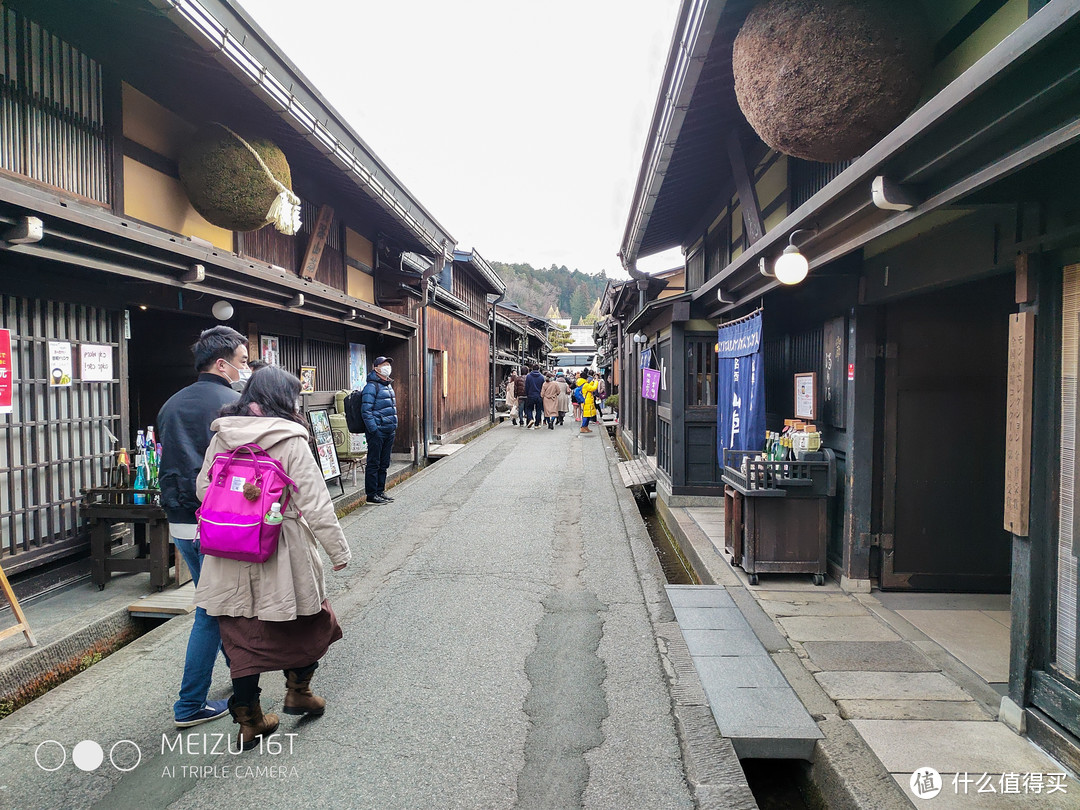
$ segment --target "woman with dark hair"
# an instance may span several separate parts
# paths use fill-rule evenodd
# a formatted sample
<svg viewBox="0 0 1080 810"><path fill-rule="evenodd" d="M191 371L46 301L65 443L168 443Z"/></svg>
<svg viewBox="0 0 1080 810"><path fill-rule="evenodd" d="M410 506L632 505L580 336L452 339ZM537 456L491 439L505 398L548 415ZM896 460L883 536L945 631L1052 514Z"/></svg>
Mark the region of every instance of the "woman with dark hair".
<svg viewBox="0 0 1080 810"><path fill-rule="evenodd" d="M327 598L318 544L323 546L337 572L345 567L352 555L339 524L320 469L310 450L308 429L294 407L301 387L298 378L276 366L265 366L252 375L238 401L225 407L211 426L214 434L197 481L197 495L202 501L209 486L209 473L216 455L252 443L280 462L297 487L289 502L283 505L284 520L276 552L263 563L250 563L206 555L194 603L218 619L223 647L229 659L234 693L228 704L234 721L240 725L239 742L244 750L257 746L260 736L272 734L280 723L276 714L263 714L259 699L259 674L272 670L283 669L287 688L283 709L286 714L323 715L327 701L311 693L310 678L331 644L343 636Z"/></svg>

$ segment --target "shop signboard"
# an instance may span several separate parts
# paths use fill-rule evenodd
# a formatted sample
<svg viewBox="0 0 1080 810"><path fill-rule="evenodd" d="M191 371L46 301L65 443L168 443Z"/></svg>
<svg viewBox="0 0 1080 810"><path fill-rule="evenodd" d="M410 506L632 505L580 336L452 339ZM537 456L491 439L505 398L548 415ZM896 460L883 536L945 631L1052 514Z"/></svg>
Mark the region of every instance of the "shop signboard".
<svg viewBox="0 0 1080 810"><path fill-rule="evenodd" d="M723 325L718 329L718 351L717 446L718 458L722 464L724 450L739 450L746 451L760 449L764 444L765 423L764 380L762 342L762 311L758 310L750 315L732 323Z"/></svg>
<svg viewBox="0 0 1080 810"><path fill-rule="evenodd" d="M111 345L87 344L80 344L80 377L82 381L103 382L113 381L113 354Z"/></svg>
<svg viewBox="0 0 1080 810"><path fill-rule="evenodd" d="M60 341L48 341L49 364L48 369L48 381L49 387L70 387L72 382L73 366L72 343Z"/></svg>
<svg viewBox="0 0 1080 810"><path fill-rule="evenodd" d="M349 343L349 357L350 389L355 390L363 388L366 383L367 370L366 367L366 346L361 344Z"/></svg>
<svg viewBox="0 0 1080 810"><path fill-rule="evenodd" d="M642 370L642 397L653 401L657 401L660 388L661 378L661 371L646 368Z"/></svg>
<svg viewBox="0 0 1080 810"><path fill-rule="evenodd" d="M13 400L13 369L10 330L6 329L0 329L0 414L12 414Z"/></svg>
<svg viewBox="0 0 1080 810"><path fill-rule="evenodd" d="M308 411L308 417L315 443L316 453L324 479L329 480L340 477L341 471L327 409Z"/></svg>

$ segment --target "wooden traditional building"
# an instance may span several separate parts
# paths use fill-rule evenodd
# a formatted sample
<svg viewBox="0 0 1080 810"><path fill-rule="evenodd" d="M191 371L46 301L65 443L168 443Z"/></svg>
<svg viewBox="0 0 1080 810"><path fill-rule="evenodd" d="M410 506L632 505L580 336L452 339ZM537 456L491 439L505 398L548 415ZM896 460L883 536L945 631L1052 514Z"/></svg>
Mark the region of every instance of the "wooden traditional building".
<svg viewBox="0 0 1080 810"><path fill-rule="evenodd" d="M543 366L546 362L551 349L549 334L549 324L546 318L527 312L511 301L504 301L495 304L497 322L503 331L502 335L496 334L498 348L497 355L503 380L513 370L520 370L534 363Z"/></svg>
<svg viewBox="0 0 1080 810"><path fill-rule="evenodd" d="M925 12L930 65L913 111L843 158L808 160L795 147L771 148L751 125L735 89L762 79L760 48L747 76L735 41L756 4L745 0L706 0L682 5L620 253L634 280L613 293L608 307L621 323L623 411L638 397L640 348L625 338L639 333L667 376L671 391L642 422L639 450L656 454L661 498L720 495L720 471L715 451L707 459L695 449L716 447L716 326L763 307L766 406L769 430L794 414L794 373L816 372L816 422L838 459L840 473L828 540L829 569L845 588L1009 592L1012 596L1010 679L1001 717L1077 769L1080 707L1075 490L1076 383L1080 276L1080 212L1073 192L1080 174L1080 76L1075 69L1080 36L1080 2L1073 0L991 0L912 3ZM636 270L637 257L680 246L686 258L686 293L659 301L654 281ZM772 268L787 244L809 260L808 280L790 288L779 283ZM815 135L828 147L852 135L841 126ZM743 98L756 116L766 96ZM841 77L823 76L818 88L842 84Z"/></svg>
<svg viewBox="0 0 1080 810"><path fill-rule="evenodd" d="M19 0L0 4L0 328L10 330L13 384L11 412L0 416L0 556L25 594L80 573L88 542L76 505L83 489L102 484L103 469L119 446L130 446L136 429L151 423L164 399L194 379L189 347L202 330L221 321L250 336L251 357L261 356L296 373L313 367L316 393L358 386L376 354L392 356L398 380L416 382L420 348L417 319L394 305L407 256L449 257L455 240L419 203L240 7L227 0L110 0L86 6L58 0ZM180 160L195 133L209 129L239 144L271 140L289 162L292 189L301 201L301 228L289 237L269 226L246 232L210 222L196 211L180 178ZM470 349L485 368L485 293L498 281L478 264L463 263L464 292L452 283L446 294L461 299L479 348ZM400 385L398 402L415 421L401 433L397 450L417 452L418 389ZM72 371L51 377L56 357ZM487 397L467 418L479 419Z"/></svg>

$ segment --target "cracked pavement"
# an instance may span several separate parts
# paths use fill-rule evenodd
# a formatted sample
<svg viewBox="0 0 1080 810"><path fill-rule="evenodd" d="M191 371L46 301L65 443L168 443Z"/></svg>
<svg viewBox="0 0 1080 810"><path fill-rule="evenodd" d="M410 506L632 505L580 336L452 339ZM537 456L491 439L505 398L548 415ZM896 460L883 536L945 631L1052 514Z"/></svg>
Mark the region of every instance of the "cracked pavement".
<svg viewBox="0 0 1080 810"><path fill-rule="evenodd" d="M215 808L223 806L363 808L690 808L694 804L687 784L665 671L650 617L666 606L659 565L646 565L648 537L620 506L614 453L604 436L579 434L576 427L529 432L503 424L394 489L394 504L362 507L341 521L355 556L343 573L326 572L329 595L346 637L331 648L311 684L329 703L324 718L281 717L281 750L218 756L201 751L203 736L236 732L228 717L182 732L197 745L190 751L163 750L162 738L175 741L171 707L178 685L191 618L174 619L0 722L0 807ZM90 773L73 766L69 752L80 740L96 740L105 751L105 762ZM109 763L109 749L117 740L132 740L143 753L138 766L124 773ZM44 739L64 744L68 760L53 772L36 766L34 752ZM281 674L265 673L262 679L264 710L278 711L285 691ZM230 686L227 669L219 659L211 698L227 697Z"/></svg>

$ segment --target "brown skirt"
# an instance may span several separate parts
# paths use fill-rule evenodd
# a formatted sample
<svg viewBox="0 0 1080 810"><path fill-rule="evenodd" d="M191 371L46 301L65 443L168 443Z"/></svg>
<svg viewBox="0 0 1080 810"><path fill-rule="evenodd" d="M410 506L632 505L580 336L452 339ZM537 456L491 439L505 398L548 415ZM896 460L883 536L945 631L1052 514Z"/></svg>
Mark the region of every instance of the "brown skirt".
<svg viewBox="0 0 1080 810"><path fill-rule="evenodd" d="M324 600L320 613L283 622L264 621L254 618L217 616L224 650L229 659L232 679L270 671L302 668L316 662L326 654L330 645L344 636L328 601Z"/></svg>

